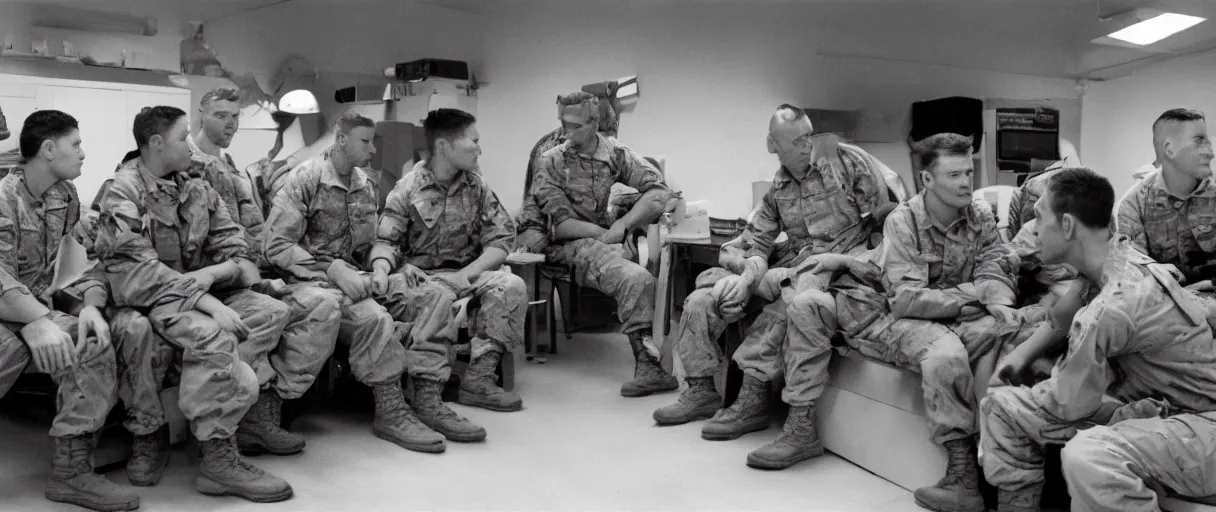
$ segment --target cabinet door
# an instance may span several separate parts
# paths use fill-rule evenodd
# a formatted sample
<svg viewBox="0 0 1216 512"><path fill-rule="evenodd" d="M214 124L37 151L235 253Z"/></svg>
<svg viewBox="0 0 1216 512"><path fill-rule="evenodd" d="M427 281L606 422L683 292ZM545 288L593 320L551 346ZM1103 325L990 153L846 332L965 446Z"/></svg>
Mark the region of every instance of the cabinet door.
<svg viewBox="0 0 1216 512"><path fill-rule="evenodd" d="M37 97L35 87L19 84L0 83L0 107L6 119L7 127L11 137L0 142L0 154L12 151L19 151L19 138L22 125L27 116L37 110ZM18 158L20 154L0 157L0 167L11 158Z"/></svg>

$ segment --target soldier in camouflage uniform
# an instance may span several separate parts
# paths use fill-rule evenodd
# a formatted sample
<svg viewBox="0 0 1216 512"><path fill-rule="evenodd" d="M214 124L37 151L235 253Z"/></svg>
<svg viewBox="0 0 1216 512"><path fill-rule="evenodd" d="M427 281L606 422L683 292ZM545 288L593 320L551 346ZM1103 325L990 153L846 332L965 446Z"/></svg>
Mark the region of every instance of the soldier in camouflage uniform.
<svg viewBox="0 0 1216 512"><path fill-rule="evenodd" d="M298 399L307 391L333 352L337 340L340 314L338 297L307 284L292 284L274 294L291 308L291 317L277 345L240 344L240 355L259 377L259 399L245 416L238 430L238 447L246 453L267 452L280 455L297 453L305 447L305 439L280 427L282 400ZM235 89L216 89L205 94L200 101L200 131L189 139L192 155L191 175L207 180L223 200L232 218L241 224L252 252L251 256L260 266L247 269L256 281L262 281L263 270L270 275L274 273L261 256L264 222L262 200L257 180L247 171L238 170L231 157L221 151L228 147L239 125L239 92Z"/></svg>
<svg viewBox="0 0 1216 512"><path fill-rule="evenodd" d="M95 251L111 287L112 299L117 307L136 310L140 315L114 316L115 338L120 345L161 343L161 339L183 351L179 404L202 448L203 460L195 488L208 495L234 495L258 502L283 501L293 496L288 483L245 462L237 451L235 435L239 421L256 399L257 375L238 357L238 342L255 346L274 346L288 319L288 307L281 302L248 289L251 252L241 226L232 220L225 205L206 181L190 178L189 129L185 112L173 107L145 108L135 119L133 131L141 156L125 163L101 192ZM128 375L123 378L159 386L154 375L164 377L146 354L157 350L152 347L121 348ZM151 325L131 326L127 322L144 320Z"/></svg>
<svg viewBox="0 0 1216 512"><path fill-rule="evenodd" d="M400 381L406 366L406 350L402 343L404 329L398 329L392 314L375 299L387 293L386 285L363 270L370 267L370 253L376 237L378 192L363 167L370 163L374 148L375 123L358 114L345 114L335 124L335 144L321 154L300 164L280 180L264 233L264 258L293 286L306 286L339 300L341 315L337 340L350 346L350 362L355 378L373 389L375 404L374 435L410 450L431 453L444 452L443 436L422 423L404 399ZM412 318L414 336L428 329L438 330L452 322L450 308L437 308Z"/></svg>
<svg viewBox="0 0 1216 512"><path fill-rule="evenodd" d="M882 249L859 257L850 279L837 288L836 302L839 325L849 343L864 354L921 373L928 419L935 442L944 445L949 455L947 473L936 485L915 491L916 502L926 508L945 511L983 511L983 501L978 490L978 470L976 466L976 390L972 368L983 357L1009 343L1016 344L1030 334L1030 328L1011 306L1016 305L1016 257L1001 239L992 210L986 202L971 198L973 168L970 139L949 133L931 136L915 147L921 159L924 191L897 208L885 221Z"/></svg>
<svg viewBox="0 0 1216 512"><path fill-rule="evenodd" d="M540 138L530 151L526 172L525 193L517 223L518 236L516 246L518 250L540 254L549 243L550 229L540 208L532 194L532 187L537 159L540 155L566 141L564 127L559 127ZM610 103L601 101L599 105L598 132L606 137L615 139L617 135L617 116Z"/></svg>
<svg viewBox="0 0 1216 512"><path fill-rule="evenodd" d="M451 310L453 301L468 296L479 302L471 345L471 361L459 392L458 403L499 411L517 411L523 407L519 396L496 386L495 368L522 340L528 298L524 280L501 268L514 240L514 224L476 168L480 151L474 116L460 110L442 109L430 112L424 123L431 160L419 162L391 191L379 223L377 241L370 257L375 271L373 281L390 288L387 302L404 318L412 318L427 310ZM469 431L434 412L443 410L440 393L450 374L449 359L453 341L451 325L419 324L407 345L407 367L414 384L421 420L453 441L480 441L487 435L481 427ZM394 285L387 284L391 272Z"/></svg>
<svg viewBox="0 0 1216 512"><path fill-rule="evenodd" d="M97 510L136 510L141 502L136 494L119 488L92 470L93 435L101 429L116 400L117 367L108 324L101 313L109 296L104 282L90 280L82 284L76 314L52 309L52 288L61 241L78 223L80 204L72 179L80 175L84 155L76 119L62 112L49 110L32 113L24 122L19 140L24 165L0 180L0 398L8 392L32 360L38 372L49 374L58 385L57 412L50 432L54 445L52 472L45 489L47 499Z"/></svg>
<svg viewBox="0 0 1216 512"><path fill-rule="evenodd" d="M1107 180L1088 169L1065 169L1055 177L1035 207L1044 263L1070 265L1083 276L1060 302L1083 304L1071 319L1053 314L1028 341L1003 358L994 376L1009 387L994 385L981 403L983 466L988 481L997 487L1000 512L1038 511L1043 483L1043 444L1066 444L1061 459L1076 510L1158 510L1156 496L1146 483L1161 485L1187 496L1202 497L1216 492L1216 480L1209 477L1216 468L1216 418L1208 412L1216 410L1216 345L1198 299L1179 285L1169 265L1159 264L1138 251L1126 235L1111 235L1110 222L1115 193ZM1026 375L1030 362L1049 350L1067 343L1067 355L1059 360L1049 379L1026 388ZM1123 403L1103 401L1106 394Z"/></svg>
<svg viewBox="0 0 1216 512"><path fill-rule="evenodd" d="M1047 183L1062 167L1053 166L1043 172L1027 180L1011 195L1008 210L1008 217L1006 231L1007 239L1011 240L1021 232L1023 225L1035 219L1033 208L1036 201L1043 195Z"/></svg>
<svg viewBox="0 0 1216 512"><path fill-rule="evenodd" d="M549 261L574 266L573 279L581 286L588 286L612 296L618 304L618 313L636 359L634 379L621 387L621 396L636 397L678 389L678 382L659 365L659 353L651 338L654 304L654 278L645 268L625 258L610 245L622 243L630 231L653 222L664 211L669 192L659 171L623 144L597 133L599 112L598 100L590 94L579 92L557 98L566 141L538 156L532 194L552 227L552 243L545 252ZM615 221L610 221L609 196L612 185L618 182L637 189L642 196L628 213Z"/></svg>
<svg viewBox="0 0 1216 512"><path fill-rule="evenodd" d="M893 206L882 174L869 166L859 152L839 146L840 168L826 158L811 162L813 125L803 109L784 104L771 117L767 149L778 156L782 166L738 244L744 261L722 261L725 268L711 269L698 278L698 288L686 299L676 348L686 371L688 386L676 403L654 411L656 423L667 426L710 417L702 429L703 439L726 440L769 427L768 386L775 377L786 375L782 397L792 408L782 437L748 456L748 465L779 470L823 453L812 422L814 405L826 384L831 335L835 332L834 302L826 290L833 272L818 265L834 256L860 254ZM760 312L733 358L746 375L738 399L728 408L719 409L721 398L712 381L724 357L717 342L727 325L755 312ZM790 240L784 256L774 259L774 241L784 231Z"/></svg>
<svg viewBox="0 0 1216 512"><path fill-rule="evenodd" d="M1191 110L1175 109L1163 113L1153 125L1154 145L1161 171L1149 175L1146 179L1135 184L1122 200L1118 210L1117 231L1128 236L1137 249L1160 263L1176 265L1187 288L1200 293L1209 305L1216 303L1212 281L1216 276L1216 184L1213 184L1211 164L1213 153L1203 113Z"/></svg>

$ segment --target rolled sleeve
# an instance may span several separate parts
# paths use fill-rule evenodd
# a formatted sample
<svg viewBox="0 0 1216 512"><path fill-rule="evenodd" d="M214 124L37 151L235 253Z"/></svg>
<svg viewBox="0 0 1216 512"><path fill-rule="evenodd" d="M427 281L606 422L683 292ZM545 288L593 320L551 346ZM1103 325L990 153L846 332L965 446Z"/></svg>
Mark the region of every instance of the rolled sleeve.
<svg viewBox="0 0 1216 512"><path fill-rule="evenodd" d="M1051 379L1039 384L1041 395L1039 416L1063 423L1071 423L1088 418L1098 410L1111 379L1111 370L1108 359L1111 354L1118 353L1134 334L1132 320L1125 312L1113 307L1104 307L1095 315L1094 320L1074 330L1070 337L1070 347L1069 352Z"/></svg>
<svg viewBox="0 0 1216 512"><path fill-rule="evenodd" d="M916 252L917 245L915 227L911 221L912 212L906 207L899 207L885 221L880 267L884 270L882 280L890 299L891 313L900 318L941 319L952 319L957 317L964 306L978 302L974 286L968 283L956 288L941 290L929 288L928 266Z"/></svg>
<svg viewBox="0 0 1216 512"><path fill-rule="evenodd" d="M768 260L773 250L775 241L783 230L782 221L771 191L766 193L744 231L741 240L741 246L744 250L744 259L757 256Z"/></svg>
<svg viewBox="0 0 1216 512"><path fill-rule="evenodd" d="M514 223L501 204L495 193L486 185L483 189L482 198L480 241L483 250L490 248L496 248L510 254L514 244L515 234Z"/></svg>
<svg viewBox="0 0 1216 512"><path fill-rule="evenodd" d="M644 194L653 190L669 191L661 173L647 161L631 149L624 146L618 146L617 150L619 154L620 163L619 168L618 182L631 187Z"/></svg>
<svg viewBox="0 0 1216 512"><path fill-rule="evenodd" d="M298 244L304 237L307 226L308 198L307 189L301 181L305 174L298 169L283 179L280 190L275 197L273 206L266 222L266 229L263 234L264 242L264 256L269 263L282 270L286 270L296 266L308 266L316 263L315 257Z"/></svg>
<svg viewBox="0 0 1216 512"><path fill-rule="evenodd" d="M558 225L572 218L578 218L572 205L563 188L564 180L560 173L558 162L563 154L555 149L547 152L537 159L536 167L536 175L532 193L544 214L548 215L553 225Z"/></svg>
<svg viewBox="0 0 1216 512"><path fill-rule="evenodd" d="M369 256L373 265L376 260L383 259L387 261L394 270L398 267L401 254L401 248L406 240L406 235L410 226L409 213L410 209L409 188L405 180L401 180L388 195L377 225L377 238Z"/></svg>
<svg viewBox="0 0 1216 512"><path fill-rule="evenodd" d="M149 237L149 228L144 221L144 215L138 204L138 195L132 186L116 182L102 196L97 238L94 246L100 260L115 303L120 306L151 308L175 303L179 311L192 310L205 292L196 281L161 263Z"/></svg>

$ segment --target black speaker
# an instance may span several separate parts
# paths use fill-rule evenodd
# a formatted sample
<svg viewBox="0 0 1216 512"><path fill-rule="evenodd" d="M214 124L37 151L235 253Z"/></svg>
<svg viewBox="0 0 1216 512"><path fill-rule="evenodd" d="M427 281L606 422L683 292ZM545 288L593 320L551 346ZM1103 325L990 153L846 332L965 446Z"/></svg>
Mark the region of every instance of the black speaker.
<svg viewBox="0 0 1216 512"><path fill-rule="evenodd" d="M935 100L916 102L912 106L912 125L910 137L913 141L919 141L936 134L948 132L973 137L973 151L978 152L983 138L983 100L963 97L950 97Z"/></svg>

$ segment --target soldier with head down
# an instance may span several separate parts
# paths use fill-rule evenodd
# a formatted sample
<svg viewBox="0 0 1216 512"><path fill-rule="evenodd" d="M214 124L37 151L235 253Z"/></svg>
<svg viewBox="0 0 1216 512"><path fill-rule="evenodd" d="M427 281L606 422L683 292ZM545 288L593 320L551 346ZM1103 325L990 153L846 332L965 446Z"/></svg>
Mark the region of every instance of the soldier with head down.
<svg viewBox="0 0 1216 512"><path fill-rule="evenodd" d="M669 191L659 171L632 150L615 140L598 133L600 111L598 100L589 93L578 92L558 98L559 115L566 140L537 157L532 194L551 228L551 245L544 251L550 262L571 265L575 271L573 279L581 285L599 290L616 299L618 312L636 360L634 378L621 387L622 396L634 397L675 390L679 383L660 366L658 348L652 343L651 334L655 297L654 277L643 267L625 258L613 245L622 243L633 230L654 222L665 209ZM613 221L610 213L609 196L613 183L621 183L638 190L642 196L625 215Z"/></svg>
<svg viewBox="0 0 1216 512"><path fill-rule="evenodd" d="M832 335L836 329L833 300L826 290L835 270L863 251L893 206L882 172L872 166L863 151L841 144L836 149L838 160L826 156L812 162L812 122L802 109L786 104L779 107L770 120L767 148L779 157L781 168L737 245L744 253L741 262L722 257L723 268L710 269L698 278L698 288L686 299L677 346L689 386L676 403L655 411L654 419L662 426L709 418L701 431L704 439L727 440L769 427L768 388L773 379L784 375L786 384L781 398L792 407L781 437L747 456L748 466L779 470L823 453L814 425L814 405L826 385ZM758 315L733 357L746 376L738 398L729 408L718 409L722 399L712 383L723 356L717 342L727 325L757 311ZM783 231L788 237L788 247L779 255L774 242Z"/></svg>

